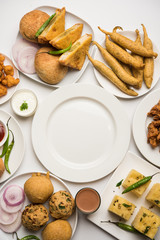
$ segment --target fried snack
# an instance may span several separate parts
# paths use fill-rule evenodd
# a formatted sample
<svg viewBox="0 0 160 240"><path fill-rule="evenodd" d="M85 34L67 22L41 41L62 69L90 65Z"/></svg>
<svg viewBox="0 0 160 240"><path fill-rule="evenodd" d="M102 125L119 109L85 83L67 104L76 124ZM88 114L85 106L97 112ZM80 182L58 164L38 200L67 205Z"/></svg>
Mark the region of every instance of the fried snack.
<svg viewBox="0 0 160 240"><path fill-rule="evenodd" d="M35 35L38 30L44 23L49 17L50 16L46 13L40 10L34 10L25 14L20 21L19 28L20 33L24 39L25 39L32 42L37 42L37 38L35 38Z"/></svg>
<svg viewBox="0 0 160 240"><path fill-rule="evenodd" d="M148 57L144 58L145 67L144 68L144 81L148 89L149 87L150 89L153 79L154 65L154 61L153 57L147 58ZM145 48L149 50L153 50L153 46L152 42L148 36L145 26L142 24L144 34L144 38L143 45Z"/></svg>
<svg viewBox="0 0 160 240"><path fill-rule="evenodd" d="M69 222L65 220L58 220L51 222L46 226L42 232L42 239L45 240L70 240L72 235L72 230L71 226Z"/></svg>
<svg viewBox="0 0 160 240"><path fill-rule="evenodd" d="M121 62L119 62L123 68L128 74L132 76L131 66Z"/></svg>
<svg viewBox="0 0 160 240"><path fill-rule="evenodd" d="M88 53L87 51L87 55L89 59L95 68L105 77L109 80L117 87L123 92L131 96L137 96L138 94L138 93L128 87L125 83L120 80L112 70L103 63L97 60L95 60L92 58L91 57Z"/></svg>
<svg viewBox="0 0 160 240"><path fill-rule="evenodd" d="M31 204L27 206L26 206L22 213L22 225L29 230L37 231L43 227L47 222L49 219L48 211L47 210L42 204L39 204L35 205Z"/></svg>
<svg viewBox="0 0 160 240"><path fill-rule="evenodd" d="M109 40L109 38L107 34L106 36L106 40L105 44L107 51L117 59L122 62L124 63L132 66L139 69L140 67L140 69L144 67L144 64L138 61L138 59L133 58L131 54L126 51L126 50L119 46L115 43Z"/></svg>
<svg viewBox="0 0 160 240"><path fill-rule="evenodd" d="M145 57L156 57L159 55L151 50L147 50L144 46L141 46L130 39L116 32L117 28L118 29L124 30L121 27L117 26L113 29L113 32L110 32L103 30L99 27L98 27L101 31L107 35L109 35L113 41L122 47L131 51L132 52Z"/></svg>
<svg viewBox="0 0 160 240"><path fill-rule="evenodd" d="M3 70L1 71L0 72L0 81L1 83L4 78L5 80L5 75Z"/></svg>
<svg viewBox="0 0 160 240"><path fill-rule="evenodd" d="M133 67L132 68L132 72L133 76L139 80L139 83L137 87L138 88L140 89L142 87L143 79L143 69L137 69ZM137 35L137 37L135 41L136 43L141 45L142 46L141 38L139 32L137 28L136 31L135 31ZM142 64L143 64L143 57L134 53L132 53L132 56L136 59Z"/></svg>
<svg viewBox="0 0 160 240"><path fill-rule="evenodd" d="M62 190L53 194L50 199L49 204L49 211L52 217L56 219L68 219L73 213L75 209L75 203L74 199L70 193L66 191L62 191Z"/></svg>
<svg viewBox="0 0 160 240"><path fill-rule="evenodd" d="M160 145L160 100L156 105L151 108L150 112L148 112L147 116L152 117L153 117L154 122L153 120L148 126L147 141L151 146L153 148L155 148Z"/></svg>
<svg viewBox="0 0 160 240"><path fill-rule="evenodd" d="M25 182L24 186L24 190L26 194L26 195L30 201L30 202L35 203L45 203L52 194L54 189L51 181L49 177L49 171L46 175L42 175L39 173L32 174L32 176Z"/></svg>
<svg viewBox="0 0 160 240"><path fill-rule="evenodd" d="M66 30L62 33L60 34L56 37L52 39L49 43L54 47L58 49L63 49L67 48L70 44L71 42L72 44L81 37L83 26L84 25L79 23L74 25L70 28Z"/></svg>
<svg viewBox="0 0 160 240"><path fill-rule="evenodd" d="M7 94L7 88L5 86L0 83L0 97L1 97Z"/></svg>
<svg viewBox="0 0 160 240"><path fill-rule="evenodd" d="M38 37L38 42L41 43L46 43L48 42L57 36L65 30L65 8L61 8L63 9L56 9L56 14L49 23L47 27L44 30Z"/></svg>
<svg viewBox="0 0 160 240"><path fill-rule="evenodd" d="M3 67L4 72L6 75L10 75L13 76L14 74L14 70L13 66L9 65L7 65Z"/></svg>
<svg viewBox="0 0 160 240"><path fill-rule="evenodd" d="M20 80L18 79L20 78L16 78L16 80L13 76L9 75L6 75L4 79L2 80L2 84L5 86L9 87L9 88L18 84Z"/></svg>
<svg viewBox="0 0 160 240"><path fill-rule="evenodd" d="M67 66L78 70L82 70L81 69L84 63L86 56L86 51L88 51L92 38L92 34L85 34L72 45L71 49L60 56L59 61L62 65Z"/></svg>
<svg viewBox="0 0 160 240"><path fill-rule="evenodd" d="M135 87L137 86L139 81L135 78L127 73L116 59L105 49L99 44L97 42L93 41L93 45L94 44L97 46L101 53L104 59L111 68L116 75L124 82L130 85Z"/></svg>
<svg viewBox="0 0 160 240"><path fill-rule="evenodd" d="M59 61L59 56L56 56L48 54L47 52L53 50L53 48L51 47L43 47L38 50L35 57L35 67L37 75L45 82L49 84L56 84L60 82L66 75L68 71L68 67L61 65Z"/></svg>
<svg viewBox="0 0 160 240"><path fill-rule="evenodd" d="M0 158L0 178L2 176L5 170L5 168L4 163L2 158Z"/></svg>
<svg viewBox="0 0 160 240"><path fill-rule="evenodd" d="M3 64L4 60L5 60L5 56L1 54L0 55L0 64Z"/></svg>

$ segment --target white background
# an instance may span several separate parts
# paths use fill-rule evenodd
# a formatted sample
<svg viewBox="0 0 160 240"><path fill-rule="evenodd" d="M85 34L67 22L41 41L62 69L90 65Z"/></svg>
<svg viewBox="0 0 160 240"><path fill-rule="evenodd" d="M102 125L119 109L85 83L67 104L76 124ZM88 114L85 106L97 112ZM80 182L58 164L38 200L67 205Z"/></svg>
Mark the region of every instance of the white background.
<svg viewBox="0 0 160 240"><path fill-rule="evenodd" d="M131 30L133 31L137 28L141 29L141 22L145 25L150 37L160 50L160 0L136 0L132 1L124 0L78 0L0 0L0 52L10 56L11 49L17 34L21 17L26 13L39 6L44 5L48 5L62 8L61 7L65 6L67 11L71 12L88 22L94 30L96 41L100 42L104 39L104 35L98 30L97 25L109 31L112 31L113 27L117 25L122 26L124 30ZM10 106L10 102L7 102L0 106L0 109L7 111L16 118L22 128L26 144L25 155L22 163L16 174L17 175L27 171L43 171L45 170L35 155L32 147L31 138L31 128L32 118L22 119L14 115ZM86 217L79 213L79 219L77 229L73 238L73 240L89 239L96 240L102 240L106 239L111 240L116 238L111 236L84 218ZM39 103L44 100L47 95L53 91L53 89L34 82L20 73L20 83L19 88L30 88L34 90L38 97ZM100 180L91 183L79 184L67 182L74 196L81 187L88 186L94 187L100 192L102 191L110 176L108 176ZM139 98L127 100L119 99L125 109L132 125L132 119L136 108L144 96ZM89 83L98 85L97 81L94 75L93 68L90 63L89 65L79 81L79 83ZM141 155L137 148L131 135L131 140L129 150L141 156ZM158 83L151 91L160 87L160 83Z"/></svg>

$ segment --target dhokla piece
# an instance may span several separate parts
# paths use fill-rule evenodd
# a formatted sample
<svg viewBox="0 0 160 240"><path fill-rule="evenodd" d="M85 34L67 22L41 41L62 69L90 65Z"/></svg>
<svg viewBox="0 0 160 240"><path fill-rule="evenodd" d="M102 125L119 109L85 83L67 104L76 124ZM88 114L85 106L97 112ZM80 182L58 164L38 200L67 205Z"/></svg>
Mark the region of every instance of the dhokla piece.
<svg viewBox="0 0 160 240"><path fill-rule="evenodd" d="M134 210L136 206L134 204L127 200L117 195L115 195L108 209L111 212L117 215L126 220L129 220L134 211Z"/></svg>
<svg viewBox="0 0 160 240"><path fill-rule="evenodd" d="M92 34L85 34L73 44L70 50L64 53L60 56L59 61L62 65L70 67L74 69L81 70L82 67L84 63L86 56L86 52L88 51L92 38Z"/></svg>
<svg viewBox="0 0 160 240"><path fill-rule="evenodd" d="M150 190L146 197L146 200L159 207L160 207L160 183L155 183Z"/></svg>
<svg viewBox="0 0 160 240"><path fill-rule="evenodd" d="M122 185L125 189L132 185L133 184L139 181L145 177L144 175L133 169L132 169L129 173L125 180L123 181ZM137 188L133 189L131 192L135 194L138 197L142 196L142 195L145 191L149 185L151 181L151 180L146 183L142 185Z"/></svg>
<svg viewBox="0 0 160 240"><path fill-rule="evenodd" d="M58 49L63 49L67 48L70 44L71 42L72 44L81 37L83 26L83 24L78 23L74 25L70 28L69 28L62 33L60 34L56 37L52 39L49 43L54 47Z"/></svg>
<svg viewBox="0 0 160 240"><path fill-rule="evenodd" d="M160 225L160 217L154 213L144 207L141 207L135 218L132 223L132 226L138 231L145 235L151 239L153 239L157 232Z"/></svg>
<svg viewBox="0 0 160 240"><path fill-rule="evenodd" d="M56 14L49 23L48 25L38 37L38 42L43 44L48 42L55 37L61 33L65 30L65 8L61 8L63 9L56 9Z"/></svg>

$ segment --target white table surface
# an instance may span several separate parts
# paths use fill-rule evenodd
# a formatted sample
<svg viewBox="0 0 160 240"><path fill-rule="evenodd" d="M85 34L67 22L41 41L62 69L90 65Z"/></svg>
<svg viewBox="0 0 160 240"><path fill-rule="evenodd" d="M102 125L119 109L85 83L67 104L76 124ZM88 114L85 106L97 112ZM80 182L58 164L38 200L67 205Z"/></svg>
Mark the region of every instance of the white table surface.
<svg viewBox="0 0 160 240"><path fill-rule="evenodd" d="M10 51L17 33L21 17L26 13L39 6L46 5L58 7L62 7L65 6L67 11L71 12L85 20L91 25L94 31L96 41L102 41L104 36L97 28L98 25L110 31L117 25L122 26L124 30L134 30L141 27L142 22L146 27L150 37L160 49L160 17L159 13L160 9L160 0L136 0L132 1L124 0L85 0L24 0L0 0L0 27L1 31L0 38L0 52L10 56ZM25 119L16 116L11 109L10 103L9 101L0 106L0 108L10 113L16 118L22 128L25 140L25 155L22 163L15 176L27 171L46 171L37 158L34 153L31 141L31 131L32 117ZM75 240L88 239L97 240L102 240L107 239L109 240L116 239L90 222L80 213L76 231L72 239ZM31 88L37 95L40 104L53 89L34 82L22 74L20 74L20 83L19 88ZM109 175L100 180L91 183L77 184L76 183L66 182L74 195L81 188L85 186L90 186L96 188L100 194L111 175ZM119 99L125 109L132 125L132 119L136 108L144 96L138 98L129 100ZM89 83L97 85L98 84L93 71L93 68L90 63L86 70L78 82L81 83ZM137 148L131 134L131 139L129 147L129 150L140 156L141 155ZM152 91L160 87L160 81L152 90Z"/></svg>

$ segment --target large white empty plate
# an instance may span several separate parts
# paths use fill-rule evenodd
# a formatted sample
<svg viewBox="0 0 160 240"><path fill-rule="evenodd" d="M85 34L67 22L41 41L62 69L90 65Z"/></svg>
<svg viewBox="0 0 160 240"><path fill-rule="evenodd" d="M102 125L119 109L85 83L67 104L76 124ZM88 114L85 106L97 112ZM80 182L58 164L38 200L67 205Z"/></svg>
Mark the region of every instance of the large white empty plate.
<svg viewBox="0 0 160 240"><path fill-rule="evenodd" d="M34 150L42 164L54 174L66 180L77 182L84 182L96 180L105 176L115 169L123 158L128 148L130 137L130 125L127 116L118 100L112 95L100 87L84 84L73 84L54 91L39 106L33 120L32 129L32 139Z"/></svg>

